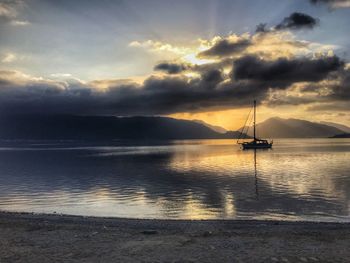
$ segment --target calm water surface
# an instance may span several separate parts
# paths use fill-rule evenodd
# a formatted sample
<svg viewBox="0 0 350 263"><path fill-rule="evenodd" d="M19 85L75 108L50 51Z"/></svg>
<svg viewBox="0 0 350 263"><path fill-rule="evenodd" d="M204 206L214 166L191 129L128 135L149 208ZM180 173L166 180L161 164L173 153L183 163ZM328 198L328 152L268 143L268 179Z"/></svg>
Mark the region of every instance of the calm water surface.
<svg viewBox="0 0 350 263"><path fill-rule="evenodd" d="M127 143L108 145L89 146L70 142L47 143L43 142L12 143L4 142L0 143L0 210L74 214L81 215L150 218L193 219L266 219L336 221L350 221L350 139L284 139L276 140L273 150L243 151L231 140L205 140L173 141L134 146Z"/></svg>

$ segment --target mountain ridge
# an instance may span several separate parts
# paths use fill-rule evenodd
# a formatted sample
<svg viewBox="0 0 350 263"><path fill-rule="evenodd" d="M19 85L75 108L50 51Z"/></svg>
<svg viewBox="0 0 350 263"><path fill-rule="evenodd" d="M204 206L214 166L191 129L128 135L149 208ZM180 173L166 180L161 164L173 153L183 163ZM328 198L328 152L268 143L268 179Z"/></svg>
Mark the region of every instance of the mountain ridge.
<svg viewBox="0 0 350 263"><path fill-rule="evenodd" d="M110 116L88 116L66 115L15 115L11 116L0 116L0 139L10 140L15 139L32 139L36 140L47 139L51 140L64 139L110 140L119 139L147 140L202 139L234 139L240 137L240 131L227 131L224 133L220 133L214 130L215 126L206 123L204 124L194 121L177 119L166 117L154 116L150 117L144 116L120 117ZM343 131L335 127L309 121L291 118L285 119L278 117L274 117L257 124L257 137L266 138L327 138L335 136L345 136ZM252 136L252 129L250 129L247 135Z"/></svg>
<svg viewBox="0 0 350 263"><path fill-rule="evenodd" d="M268 138L327 138L344 132L337 128L327 125L300 119L291 118L285 119L278 117L272 117L256 125L257 137ZM247 134L251 136L253 132L251 127L247 133Z"/></svg>
<svg viewBox="0 0 350 263"><path fill-rule="evenodd" d="M15 115L13 116L0 116L0 139L50 139L54 140L61 139L78 139L101 140L126 139L138 139L142 140L153 139L167 140L178 139L219 139L236 138L240 135L238 131L222 134L218 133L203 125L192 121L175 119L167 117L152 117L140 116L126 117L104 116L87 116L65 115Z"/></svg>
<svg viewBox="0 0 350 263"><path fill-rule="evenodd" d="M217 125L213 125L201 120L193 119L192 121L202 124L207 127L219 133L220 133L224 134L228 132L228 130L226 130L226 129L222 127Z"/></svg>
<svg viewBox="0 0 350 263"><path fill-rule="evenodd" d="M335 127L341 130L345 133L350 133L350 127L347 126L342 124L331 122L322 121L319 123L324 124L330 126Z"/></svg>

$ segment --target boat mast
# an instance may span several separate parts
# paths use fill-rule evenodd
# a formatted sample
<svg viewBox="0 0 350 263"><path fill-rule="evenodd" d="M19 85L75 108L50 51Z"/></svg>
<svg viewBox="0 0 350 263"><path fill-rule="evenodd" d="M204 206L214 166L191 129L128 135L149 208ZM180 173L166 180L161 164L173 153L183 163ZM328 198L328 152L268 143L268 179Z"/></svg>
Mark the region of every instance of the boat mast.
<svg viewBox="0 0 350 263"><path fill-rule="evenodd" d="M256 100L254 100L254 124L253 122L254 126L254 142L256 139Z"/></svg>

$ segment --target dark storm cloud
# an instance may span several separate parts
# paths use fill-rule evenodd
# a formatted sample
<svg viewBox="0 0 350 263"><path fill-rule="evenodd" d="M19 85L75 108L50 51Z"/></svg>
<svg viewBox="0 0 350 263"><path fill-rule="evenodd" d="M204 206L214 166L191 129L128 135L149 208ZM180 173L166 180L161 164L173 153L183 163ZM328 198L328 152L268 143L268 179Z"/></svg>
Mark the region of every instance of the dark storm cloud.
<svg viewBox="0 0 350 263"><path fill-rule="evenodd" d="M332 111L343 110L350 111L350 69L343 69L336 72L324 83L314 84L312 85L306 90L316 92L317 94L314 99L314 100L318 102L325 102L322 104L310 107L309 110L322 110L324 111L328 110Z"/></svg>
<svg viewBox="0 0 350 263"><path fill-rule="evenodd" d="M198 56L203 58L208 57L227 57L241 52L251 45L251 41L248 39L240 39L236 41L232 42L230 40L226 39L222 39L216 43L210 48L206 50L199 53Z"/></svg>
<svg viewBox="0 0 350 263"><path fill-rule="evenodd" d="M270 85L282 88L288 86L293 83L298 82L310 81L313 82L319 81L326 78L330 72L335 71L343 67L344 63L336 56L319 58L319 59L300 58L292 59L281 58L276 60L271 61L263 60L255 56L245 56L235 61L234 66L233 77L237 80L252 80L260 82L268 82Z"/></svg>
<svg viewBox="0 0 350 263"><path fill-rule="evenodd" d="M311 29L315 27L319 22L318 19L316 19L306 14L302 13L294 12L296 13L293 13L289 16L284 18L282 22L278 24L275 28L276 30L293 29L299 29L306 28ZM260 30L263 28L259 28Z"/></svg>
<svg viewBox="0 0 350 263"><path fill-rule="evenodd" d="M324 85L314 86L318 87L318 90L326 89L328 92L325 94L320 93L320 97L323 99L327 99L330 101L349 101L350 99L350 69L343 69L345 70L341 70L335 74L329 83L325 83ZM350 103L347 103L347 109L350 109ZM333 80L337 80L334 83Z"/></svg>
<svg viewBox="0 0 350 263"><path fill-rule="evenodd" d="M157 64L154 68L154 70L161 71L165 72L169 74L177 74L182 72L189 68L188 67L188 66L184 64L174 63L162 62L164 63Z"/></svg>
<svg viewBox="0 0 350 263"><path fill-rule="evenodd" d="M269 99L272 90L286 89L294 83L302 81L317 82L324 79L332 72L337 75L341 74L342 84L337 87L333 87L334 92L328 96L326 100L335 100L348 94L348 90L342 86L347 84L350 79L344 69L342 69L343 64L338 57L327 57L316 59L301 58L297 59L280 59L269 61L252 56L245 56L233 62L232 77L226 76L220 68L206 66L197 70L198 78L189 78L183 75L156 77L150 77L141 84L137 84L130 81L99 80L88 83L83 83L76 80L62 81L46 80L39 78L32 78L19 72L5 71L0 71L0 113L5 114L39 113L52 114L61 113L91 115L151 115L168 114L182 112L200 112L220 109L237 108L250 105L252 97L260 101Z"/></svg>
<svg viewBox="0 0 350 263"><path fill-rule="evenodd" d="M263 99L266 95L266 87L245 81L239 81L233 82L229 80L222 81L223 77L220 70L209 70L196 79L191 79L184 76L149 77L142 85L130 84L112 86L101 90L88 84L76 83L59 83L48 81L25 80L9 81L0 87L0 113L7 113L53 113L57 113L105 115L143 115L166 114L181 112L207 111L214 109L234 108L250 104L252 96ZM9 79L2 77L4 81ZM0 73L0 78L4 75Z"/></svg>
<svg viewBox="0 0 350 263"><path fill-rule="evenodd" d="M216 71L220 71L220 72L226 67L231 67L233 62L233 58L223 58L219 60L211 63L200 64L202 65L196 64L182 63L164 62L157 64L154 68L154 70L159 71L161 71L171 75L172 74L178 74L182 73L186 71L190 72L194 72L198 73L203 76L212 73Z"/></svg>
<svg viewBox="0 0 350 263"><path fill-rule="evenodd" d="M290 29L292 30L307 29L312 29L319 24L319 19L313 17L309 15L302 13L294 12L289 16L284 18L282 22L279 23L279 24L272 28L267 28L267 24L265 23L261 23L256 26L256 33L263 33L282 30L286 30Z"/></svg>
<svg viewBox="0 0 350 263"><path fill-rule="evenodd" d="M219 82L223 81L223 76L221 71L217 69L213 69L206 72L202 75L202 78L204 82L213 83L221 83Z"/></svg>
<svg viewBox="0 0 350 263"><path fill-rule="evenodd" d="M284 105L289 105L312 104L308 108L309 111L350 111L350 70L342 68L329 74L327 78L320 82L310 82L299 88L300 92L297 96L293 95L284 94L284 96L280 96L276 94L269 97L269 106Z"/></svg>

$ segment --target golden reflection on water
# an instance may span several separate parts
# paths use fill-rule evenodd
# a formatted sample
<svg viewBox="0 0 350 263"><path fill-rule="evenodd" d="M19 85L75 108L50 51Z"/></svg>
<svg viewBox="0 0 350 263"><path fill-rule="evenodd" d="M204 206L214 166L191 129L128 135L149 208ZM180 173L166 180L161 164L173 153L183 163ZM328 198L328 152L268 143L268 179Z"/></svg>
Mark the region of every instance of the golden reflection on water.
<svg viewBox="0 0 350 263"><path fill-rule="evenodd" d="M175 151L171 157L169 161L169 167L180 172L187 172L192 170L201 171L211 171L216 169L220 166L220 170L215 170L220 173L224 171L229 174L230 172L234 171L234 168L248 169L252 167L252 161L253 161L251 153L241 151L238 145L226 144L220 140L221 145L215 145L213 141L209 144L204 147L196 146L186 148L186 151ZM202 142L206 144L206 141Z"/></svg>
<svg viewBox="0 0 350 263"><path fill-rule="evenodd" d="M336 200L347 203L347 194L345 191L334 184L334 169L339 168L339 158L346 160L350 158L350 152L334 153L330 156L328 151L321 151L313 153L305 153L277 152L273 150L241 151L237 145L225 145L226 142L213 140L205 147L201 147L200 155L195 147L185 152L175 152L169 162L169 166L180 173L190 173L195 171L201 173L206 173L206 176L223 177L250 176L255 175L255 187L257 200L259 197L259 180L261 180L272 189L280 189L284 192L288 192L290 195L317 199L321 198L331 200ZM233 202L229 202L225 205L224 210L230 210L235 214ZM220 148L218 145L231 147Z"/></svg>
<svg viewBox="0 0 350 263"><path fill-rule="evenodd" d="M349 177L350 140L340 145L335 147L332 141L301 141L286 140L276 141L274 149L265 151L243 151L231 140L192 140L190 141L176 141L169 145L133 147L105 147L90 149L88 153L81 149L82 153L75 153L71 148L66 161L63 154L54 155L60 162L39 163L38 169L30 163L26 166L21 167L20 159L10 162L3 155L0 159L1 184L0 209L20 211L53 212L87 215L159 218L211 219L230 218L283 219L318 219L320 215L344 219L349 217L350 182ZM40 154L50 155L55 153L52 151ZM8 178L3 175L10 171ZM36 155L34 151L28 154ZM49 173L53 182L48 177Z"/></svg>

